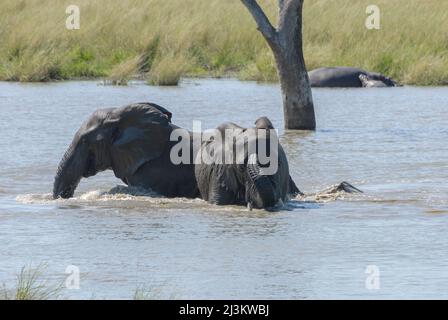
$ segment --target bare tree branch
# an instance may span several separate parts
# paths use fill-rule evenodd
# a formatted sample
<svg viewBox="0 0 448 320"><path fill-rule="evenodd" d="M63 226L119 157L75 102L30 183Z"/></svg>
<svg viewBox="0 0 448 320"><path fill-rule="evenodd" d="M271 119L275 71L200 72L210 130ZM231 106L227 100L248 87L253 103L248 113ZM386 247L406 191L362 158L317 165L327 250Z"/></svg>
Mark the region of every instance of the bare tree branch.
<svg viewBox="0 0 448 320"><path fill-rule="evenodd" d="M275 44L277 40L277 32L262 9L259 5L256 0L241 0L253 17L257 24L258 29L262 34L268 42L271 45ZM279 0L282 1L284 0Z"/></svg>

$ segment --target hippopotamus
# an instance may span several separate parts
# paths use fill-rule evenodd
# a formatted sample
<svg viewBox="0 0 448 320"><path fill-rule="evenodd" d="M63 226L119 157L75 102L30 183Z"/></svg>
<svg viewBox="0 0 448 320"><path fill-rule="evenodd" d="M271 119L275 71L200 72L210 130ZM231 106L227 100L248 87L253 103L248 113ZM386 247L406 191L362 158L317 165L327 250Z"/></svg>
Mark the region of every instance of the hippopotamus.
<svg viewBox="0 0 448 320"><path fill-rule="evenodd" d="M309 72L310 83L312 87L391 87L398 86L396 82L388 77L379 73L370 72L359 68L347 67L324 67L322 68L316 69ZM363 76L361 80L360 76Z"/></svg>

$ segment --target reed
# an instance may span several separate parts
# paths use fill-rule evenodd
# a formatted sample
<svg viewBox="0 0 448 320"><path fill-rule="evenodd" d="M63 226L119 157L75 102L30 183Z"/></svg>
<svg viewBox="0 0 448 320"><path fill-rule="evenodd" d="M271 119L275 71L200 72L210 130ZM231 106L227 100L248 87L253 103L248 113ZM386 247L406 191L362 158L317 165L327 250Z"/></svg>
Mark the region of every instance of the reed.
<svg viewBox="0 0 448 320"><path fill-rule="evenodd" d="M36 267L23 267L16 278L16 284L14 288L10 289L4 287L0 294L0 300L40 300L57 299L62 289L62 284L56 285L49 283L44 275L45 265L40 265Z"/></svg>
<svg viewBox="0 0 448 320"><path fill-rule="evenodd" d="M0 300L48 300L65 299L67 298L61 295L64 290L64 282L62 281L58 284L53 281L48 281L49 275L45 274L47 264L41 264L36 267L28 266L23 267L17 275L15 285L9 288L4 285L0 290ZM176 299L175 293L169 293L164 286L149 285L151 286L138 286L134 291L131 297L127 298L130 300L143 300ZM92 295L91 299L97 299L96 295Z"/></svg>

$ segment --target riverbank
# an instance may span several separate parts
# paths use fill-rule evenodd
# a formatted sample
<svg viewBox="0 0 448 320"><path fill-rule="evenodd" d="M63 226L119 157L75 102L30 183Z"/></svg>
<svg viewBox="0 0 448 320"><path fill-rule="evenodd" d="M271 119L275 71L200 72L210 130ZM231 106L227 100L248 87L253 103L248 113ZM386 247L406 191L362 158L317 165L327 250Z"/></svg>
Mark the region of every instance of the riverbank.
<svg viewBox="0 0 448 320"><path fill-rule="evenodd" d="M264 40L256 30L254 22L239 0L186 0L182 1L142 0L100 0L93 2L85 0L76 1L81 13L80 30L67 30L65 26L67 2L44 0L38 2L23 1L0 1L0 18L2 25L0 32L0 80L19 81L44 81L80 78L104 78L112 84L126 84L136 73L153 85L176 84L182 75L219 77L232 74L243 80L276 81L277 75L272 55ZM445 32L448 15L448 3L435 0L422 1L418 0L375 1L381 10L381 30L368 30L364 25L368 0L353 1L345 0L334 1L319 0L306 2L304 10L304 54L309 70L322 66L349 65L384 73L405 84L420 85L448 85L448 40ZM277 14L276 1L260 0L273 22Z"/></svg>

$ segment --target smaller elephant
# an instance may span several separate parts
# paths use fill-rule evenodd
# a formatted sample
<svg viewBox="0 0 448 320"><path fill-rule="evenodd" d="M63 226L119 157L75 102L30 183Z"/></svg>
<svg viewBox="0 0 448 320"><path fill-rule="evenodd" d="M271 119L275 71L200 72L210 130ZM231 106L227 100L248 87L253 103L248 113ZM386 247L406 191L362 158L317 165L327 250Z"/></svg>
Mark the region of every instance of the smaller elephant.
<svg viewBox="0 0 448 320"><path fill-rule="evenodd" d="M370 72L359 68L347 67L325 67L310 71L309 73L310 83L312 87L391 87L398 86L396 82L390 78L379 73ZM363 75L364 81L359 77Z"/></svg>
<svg viewBox="0 0 448 320"><path fill-rule="evenodd" d="M195 170L197 183L202 198L211 203L221 205L245 205L251 208L269 208L301 193L290 176L287 158L283 148L278 142L275 130L270 120L266 117L261 117L255 123L255 128L244 128L232 123L221 124L215 131L214 136L203 142L197 156ZM267 152L269 156L269 163L263 162L261 149L263 145L267 147ZM275 161L277 167L270 171L267 167L272 166ZM204 162L204 157L212 161ZM222 137L216 140L215 135ZM226 144L225 141L233 141ZM272 144L275 139L277 143Z"/></svg>

